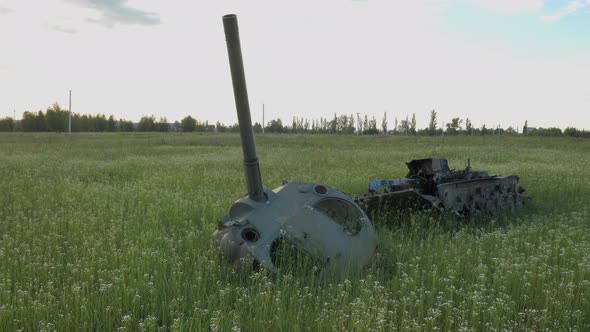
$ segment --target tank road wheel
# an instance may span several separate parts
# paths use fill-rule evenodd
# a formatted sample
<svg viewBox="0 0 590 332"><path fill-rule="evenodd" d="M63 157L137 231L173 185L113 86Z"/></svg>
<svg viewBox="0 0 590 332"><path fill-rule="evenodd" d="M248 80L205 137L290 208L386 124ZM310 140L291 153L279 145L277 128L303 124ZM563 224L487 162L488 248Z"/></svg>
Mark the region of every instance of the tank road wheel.
<svg viewBox="0 0 590 332"><path fill-rule="evenodd" d="M499 213L505 213L507 209L506 199L507 201L507 199L505 195L498 195L497 198L497 203L496 205Z"/></svg>
<svg viewBox="0 0 590 332"><path fill-rule="evenodd" d="M497 209L495 201L492 199L488 199L485 203L485 213L490 216L495 216L497 213Z"/></svg>
<svg viewBox="0 0 590 332"><path fill-rule="evenodd" d="M515 198L513 194L511 193L507 193L505 199L506 206L506 210L510 212L514 212L515 206Z"/></svg>
<svg viewBox="0 0 590 332"><path fill-rule="evenodd" d="M480 201L474 200L470 203L469 210L469 215L471 219L479 218L481 216L482 212L481 206L479 202Z"/></svg>
<svg viewBox="0 0 590 332"><path fill-rule="evenodd" d="M518 207L522 207L526 202L525 198L523 198L523 196L519 194L516 197L515 201L515 205Z"/></svg>

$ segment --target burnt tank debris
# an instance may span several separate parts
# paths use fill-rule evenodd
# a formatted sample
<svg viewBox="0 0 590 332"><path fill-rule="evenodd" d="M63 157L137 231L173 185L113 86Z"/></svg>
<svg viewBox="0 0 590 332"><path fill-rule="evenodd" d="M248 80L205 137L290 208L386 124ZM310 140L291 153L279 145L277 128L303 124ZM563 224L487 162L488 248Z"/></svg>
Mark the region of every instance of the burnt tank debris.
<svg viewBox="0 0 590 332"><path fill-rule="evenodd" d="M237 200L229 209L229 214L221 219L213 236L221 257L237 270L248 269L258 265L273 273L285 271L281 248L288 247L291 251L311 259L320 270L336 277L345 275L349 271L361 269L370 263L377 246L377 235L369 216L393 209L401 209L412 206L430 207L441 212L448 211L460 215L474 215L478 213L494 214L498 211L511 209L524 202L517 175L489 176L485 171L473 171L469 165L462 171L450 170L445 159L428 159L414 160L408 163L409 172L405 179L377 180L370 183L368 193L358 197L352 197L328 185L310 182L286 182L273 190L263 187L253 132L236 15L223 15L223 21L235 101L241 137L247 195Z"/></svg>
<svg viewBox="0 0 590 332"><path fill-rule="evenodd" d="M409 170L406 178L385 180L375 180L369 183L368 193L359 197L355 197L355 201L370 215L393 209L402 209L409 208L428 209L438 212L467 218L482 217L493 217L512 210L516 207L524 204L529 198L523 195L525 189L520 185L518 175L501 175L491 176L485 171L476 171L471 168L471 163L468 158L466 169L460 170L450 169L446 159L429 158L410 161L406 164Z"/></svg>

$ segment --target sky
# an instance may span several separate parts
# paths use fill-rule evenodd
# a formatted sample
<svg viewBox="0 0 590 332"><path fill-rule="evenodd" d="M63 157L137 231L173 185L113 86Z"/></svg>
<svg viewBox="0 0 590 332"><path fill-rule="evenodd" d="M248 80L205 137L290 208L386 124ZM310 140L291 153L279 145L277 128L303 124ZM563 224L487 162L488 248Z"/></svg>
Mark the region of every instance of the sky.
<svg viewBox="0 0 590 332"><path fill-rule="evenodd" d="M532 127L590 128L590 0L457 0L403 1L353 0L299 1L89 0L0 0L0 117L13 116L20 120L22 112L44 110L56 102L68 108L68 91L72 89L72 111L93 114L101 113L135 121L144 115L167 118L171 122L190 115L202 121L232 124L237 121L221 16L237 13L253 121L262 123L262 103L265 107L267 122L278 117L289 125L293 116L331 119L334 113L375 116L379 124L386 111L390 130L395 118L404 119L415 113L419 129L426 127L431 109L437 110L439 126L455 117L470 118L475 127L522 127L525 121Z"/></svg>

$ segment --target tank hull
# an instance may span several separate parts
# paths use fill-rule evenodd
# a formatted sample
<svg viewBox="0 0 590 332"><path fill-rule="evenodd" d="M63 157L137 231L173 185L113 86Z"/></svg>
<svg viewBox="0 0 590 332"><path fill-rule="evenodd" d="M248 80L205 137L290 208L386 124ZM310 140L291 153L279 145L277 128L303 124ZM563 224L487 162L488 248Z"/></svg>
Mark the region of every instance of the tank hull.
<svg viewBox="0 0 590 332"><path fill-rule="evenodd" d="M520 184L518 176L512 175L491 176L485 171L472 171L469 161L466 169L458 171L451 170L446 159L439 159L429 158L427 159L413 160L407 163L409 171L407 178L387 180L375 180L369 184L369 192L365 195L355 198L356 202L364 208L368 215L394 209L422 208L444 213L450 213L462 217L485 216L492 216L511 211L516 207L525 203L529 198L523 195L524 189Z"/></svg>

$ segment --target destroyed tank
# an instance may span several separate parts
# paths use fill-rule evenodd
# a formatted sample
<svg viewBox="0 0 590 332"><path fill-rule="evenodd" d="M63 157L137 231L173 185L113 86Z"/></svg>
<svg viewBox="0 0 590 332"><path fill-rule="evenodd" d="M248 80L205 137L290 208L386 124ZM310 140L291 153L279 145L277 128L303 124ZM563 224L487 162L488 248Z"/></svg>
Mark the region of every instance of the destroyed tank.
<svg viewBox="0 0 590 332"><path fill-rule="evenodd" d="M520 185L518 175L507 175L491 176L485 171L472 171L469 158L465 170L451 170L446 159L427 158L406 162L409 172L405 178L386 180L374 180L369 185L368 194L354 199L370 215L393 209L416 208L429 208L438 212L447 213L462 217L495 216L500 213L513 210L517 206L524 204L529 199L523 195L525 189Z"/></svg>
<svg viewBox="0 0 590 332"><path fill-rule="evenodd" d="M470 216L485 213L493 216L500 210L510 209L524 202L517 175L489 176L485 171L473 171L469 165L462 171L450 170L446 159L428 159L414 160L408 163L409 172L406 178L389 180L375 180L369 184L369 193L359 197L352 197L328 185L310 182L286 182L273 190L263 187L252 126L236 15L224 15L223 21L241 138L247 195L237 200L229 210L229 214L221 219L213 236L222 258L238 269L250 269L257 264L274 273L282 273L279 251L284 245L310 259L322 271L329 275L342 276L349 271L359 269L368 264L371 260L377 245L377 235L369 216L414 206L429 207L438 211Z"/></svg>
<svg viewBox="0 0 590 332"><path fill-rule="evenodd" d="M361 268L370 262L377 244L375 229L366 214L351 197L329 186L317 183L299 182L288 182L272 190L263 187L252 127L236 15L224 15L223 20L243 152L243 162L248 193L232 205L227 216L222 218L214 235L222 258L229 262L238 269L244 267L251 268L253 264L258 264L272 272L281 272L278 266L279 256L277 252L280 246L286 245L309 257L318 264L319 269L331 275L342 275L349 270Z"/></svg>

